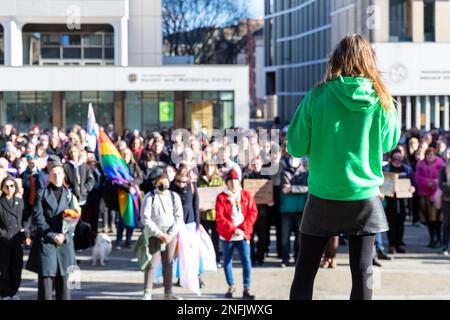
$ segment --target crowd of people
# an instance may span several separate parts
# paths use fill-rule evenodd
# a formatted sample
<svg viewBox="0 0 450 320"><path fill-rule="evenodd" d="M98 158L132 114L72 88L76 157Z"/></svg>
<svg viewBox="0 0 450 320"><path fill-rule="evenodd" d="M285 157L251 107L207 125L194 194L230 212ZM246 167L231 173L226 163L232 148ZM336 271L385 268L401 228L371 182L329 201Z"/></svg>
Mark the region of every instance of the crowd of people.
<svg viewBox="0 0 450 320"><path fill-rule="evenodd" d="M151 236L166 244L166 250L160 252L163 268L165 295L166 299L178 299L172 292L172 267L176 245L177 225L181 223L194 230L200 225L209 233L213 244L218 267L223 267L228 287L225 297L232 298L236 290L232 272L233 249L237 249L243 265L244 283L243 299L255 299L250 290L252 267L264 264L271 248L279 260L279 267L293 266L297 258L299 243L299 230L302 214L308 195L308 158L294 158L287 153L283 128L280 143L258 142L258 135L251 133L239 144L229 139L217 140L204 134L191 136L186 142L181 134L172 135L172 130L164 129L159 132L124 131L119 135L111 124L103 129L115 144L131 173L133 180L119 187L105 176L96 151L89 148L86 131L80 125L65 131L57 128L42 130L36 125L28 133L18 133L11 124L0 128L0 178L1 184L0 213L0 295L2 299L18 299L23 260L23 247L30 250L26 268L38 274L38 299L51 299L54 285L57 299L70 299L67 277L71 266L76 265L76 245L71 234L63 233L61 215L64 210L81 208L81 220L90 226L88 244L93 245L99 232L116 234L114 249L131 248L134 229L122 222L116 188L129 189L136 186L142 192L141 211L141 228L147 228ZM413 198L383 197L390 230L386 233L389 246L387 253L383 245L383 235L378 233L373 264L380 265L378 259L390 259L389 254L406 252L407 248L403 240L405 217L411 215L413 224L423 224L428 227L430 239L428 246L448 255L450 204L450 167L449 134L440 130L425 132L417 130L404 131L397 148L385 156L384 171L398 173L400 179L409 178L412 183ZM271 203L258 204L252 195L242 187L245 179L266 179L272 181L273 199ZM201 208L198 189L207 187L223 187L224 191L217 196L215 209ZM332 236L322 257L322 268L336 268L336 248L346 240ZM156 264L152 262L145 271L144 299L150 300ZM277 170L272 174L265 174L264 169L272 166ZM241 154L249 155L245 164L241 160ZM271 230L275 233L275 243L272 247ZM199 276L200 287L205 285ZM174 153L181 161L174 161Z"/></svg>

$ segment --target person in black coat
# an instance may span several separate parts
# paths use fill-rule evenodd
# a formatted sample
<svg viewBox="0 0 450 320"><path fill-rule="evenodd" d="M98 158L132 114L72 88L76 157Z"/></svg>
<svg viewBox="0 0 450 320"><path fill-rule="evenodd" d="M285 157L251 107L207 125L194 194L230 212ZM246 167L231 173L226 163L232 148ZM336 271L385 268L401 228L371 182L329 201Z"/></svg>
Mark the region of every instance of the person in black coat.
<svg viewBox="0 0 450 320"><path fill-rule="evenodd" d="M53 283L55 280L56 300L70 300L70 291L68 287L68 276L71 271L77 268L73 237L71 232L63 234L63 214L64 210L69 209L76 210L75 206L74 197L71 191L64 186L65 175L63 166L60 164L55 164L50 171L49 180L49 185L38 193L35 207L33 213L33 222L37 229L37 236L33 242L29 258L26 269L30 271L38 274L38 300L52 300L52 295Z"/></svg>
<svg viewBox="0 0 450 320"><path fill-rule="evenodd" d="M88 193L93 189L95 181L91 170L86 163L80 161L80 147L75 144L71 144L68 149L68 161L64 163L64 168L67 181L69 187L73 193L77 198L80 206L83 207L87 200Z"/></svg>
<svg viewBox="0 0 450 320"><path fill-rule="evenodd" d="M405 219L408 213L411 209L409 199L407 198L397 198L397 194L395 192L394 197L385 196L386 204L385 212L389 226L389 230L387 232L389 244L389 253L393 254L396 253L406 253L405 245L403 241ZM399 175L399 179L410 179L412 186L410 189L411 194L415 192L415 186L414 174L410 166L404 163L403 160L402 152L398 147L391 152L390 163L383 167L383 171L392 173L396 173Z"/></svg>
<svg viewBox="0 0 450 320"><path fill-rule="evenodd" d="M199 200L198 194L197 187L194 183L190 182L189 175L189 169L183 166L181 166L176 175L175 180L171 183L170 190L176 192L180 196L183 208L184 217L184 221L187 226L195 223L195 227L198 227L200 223L200 219Z"/></svg>
<svg viewBox="0 0 450 320"><path fill-rule="evenodd" d="M87 162L93 174L94 180L94 188L90 191L88 195L86 204L83 209L82 220L90 225L90 242L93 246L98 233L98 224L100 208L100 202L103 196L104 182L104 175L101 167L96 160L92 159Z"/></svg>
<svg viewBox="0 0 450 320"><path fill-rule="evenodd" d="M4 300L19 300L17 293L20 287L23 261L23 253L22 244L26 238L23 226L23 211L24 207L23 202L20 198L16 197L18 191L17 184L14 179L7 177L1 183L2 194L0 198L0 298Z"/></svg>

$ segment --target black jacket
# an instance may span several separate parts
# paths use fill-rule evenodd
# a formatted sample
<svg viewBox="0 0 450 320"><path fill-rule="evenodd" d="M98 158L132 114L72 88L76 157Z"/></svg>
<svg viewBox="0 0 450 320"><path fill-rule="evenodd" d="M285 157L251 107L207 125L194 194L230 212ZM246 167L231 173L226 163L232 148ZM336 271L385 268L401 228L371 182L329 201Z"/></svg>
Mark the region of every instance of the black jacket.
<svg viewBox="0 0 450 320"><path fill-rule="evenodd" d="M200 224L200 219L199 200L197 186L194 184L189 184L183 189L179 188L177 184L173 182L171 185L170 190L176 192L180 196L183 208L184 217L184 221L186 224L194 222L198 225Z"/></svg>
<svg viewBox="0 0 450 320"><path fill-rule="evenodd" d="M293 193L308 193L308 172L301 169L301 167L297 168L294 168L288 165L287 165L284 170L281 177L281 187L287 186L291 186Z"/></svg>
<svg viewBox="0 0 450 320"><path fill-rule="evenodd" d="M80 203L82 203L86 201L89 192L93 189L95 181L91 170L85 162L79 166L80 184L78 181L75 166L70 162L65 162L64 165L66 176L69 186L73 193L77 198Z"/></svg>
<svg viewBox="0 0 450 320"><path fill-rule="evenodd" d="M105 177L103 173L100 169L101 168L97 168L96 170L91 173L93 173L94 181L94 186L92 190L88 193L87 200L87 205L98 205L100 202L103 196L105 180Z"/></svg>
<svg viewBox="0 0 450 320"><path fill-rule="evenodd" d="M439 187L442 191L443 192L442 196L442 200L448 202L450 202L450 184L448 180L447 179L447 173L446 166L445 166L441 168L439 178Z"/></svg>
<svg viewBox="0 0 450 320"><path fill-rule="evenodd" d="M71 233L66 234L66 242L58 247L54 241L55 235L62 233L63 221L63 212L67 209L75 209L73 198L73 194L67 188L63 188L59 202L57 200L51 186L38 192L35 208L33 212L33 222L36 226L37 230L37 235L33 243L26 269L45 277L55 277L59 269L59 274L63 276L70 272L70 268L76 265L76 259L73 238Z"/></svg>
<svg viewBox="0 0 450 320"><path fill-rule="evenodd" d="M156 165L156 166L152 168L147 168L149 167L143 165L142 167L143 182L141 185L141 189L145 194L155 189L155 180L158 176L162 175L164 171L164 167L159 165Z"/></svg>
<svg viewBox="0 0 450 320"><path fill-rule="evenodd" d="M15 244L20 245L25 239L25 233L21 232L21 230L23 227L23 213L24 205L22 199L14 197L11 205L5 197L0 197L0 244Z"/></svg>

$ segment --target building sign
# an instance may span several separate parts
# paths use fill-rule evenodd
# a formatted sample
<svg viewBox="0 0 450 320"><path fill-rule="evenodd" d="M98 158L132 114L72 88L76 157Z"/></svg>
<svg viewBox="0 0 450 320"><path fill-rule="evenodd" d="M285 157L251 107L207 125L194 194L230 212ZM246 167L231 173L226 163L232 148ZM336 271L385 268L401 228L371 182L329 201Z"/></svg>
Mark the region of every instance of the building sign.
<svg viewBox="0 0 450 320"><path fill-rule="evenodd" d="M450 95L450 59L447 58L450 51L450 43L377 43L373 45L376 52L382 75L393 95L409 96L432 95Z"/></svg>
<svg viewBox="0 0 450 320"><path fill-rule="evenodd" d="M159 114L160 122L173 122L174 120L174 103L172 102L160 102L159 110Z"/></svg>

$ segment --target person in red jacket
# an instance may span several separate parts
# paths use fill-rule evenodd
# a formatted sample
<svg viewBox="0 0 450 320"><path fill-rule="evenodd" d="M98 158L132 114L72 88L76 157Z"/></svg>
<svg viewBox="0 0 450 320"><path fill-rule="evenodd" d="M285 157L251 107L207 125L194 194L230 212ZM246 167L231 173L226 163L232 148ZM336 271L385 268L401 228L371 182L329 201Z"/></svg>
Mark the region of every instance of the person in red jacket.
<svg viewBox="0 0 450 320"><path fill-rule="evenodd" d="M215 209L216 211L216 218L217 230L221 240L223 255L223 264L226 278L229 288L224 297L231 298L236 290L232 270L232 259L234 248L238 250L243 267L244 285L243 299L255 299L255 296L250 293L251 267L251 260L250 241L254 225L257 219L258 211L255 201L251 194L247 191L242 189L238 173L232 169L228 174L226 180L227 188L217 196Z"/></svg>

